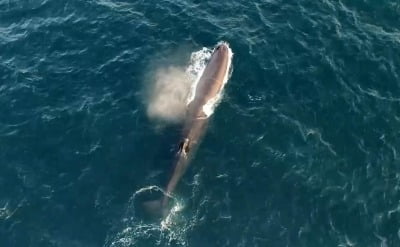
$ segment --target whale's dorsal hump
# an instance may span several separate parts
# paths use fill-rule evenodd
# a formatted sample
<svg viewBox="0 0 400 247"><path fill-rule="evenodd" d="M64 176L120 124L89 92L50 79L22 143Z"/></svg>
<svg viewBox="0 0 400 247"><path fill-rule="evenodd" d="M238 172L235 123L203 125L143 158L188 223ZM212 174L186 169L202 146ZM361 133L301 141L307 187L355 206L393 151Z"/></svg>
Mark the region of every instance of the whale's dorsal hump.
<svg viewBox="0 0 400 247"><path fill-rule="evenodd" d="M186 138L180 142L179 147L178 154L182 154L186 156L189 152L190 151L189 140L190 139Z"/></svg>

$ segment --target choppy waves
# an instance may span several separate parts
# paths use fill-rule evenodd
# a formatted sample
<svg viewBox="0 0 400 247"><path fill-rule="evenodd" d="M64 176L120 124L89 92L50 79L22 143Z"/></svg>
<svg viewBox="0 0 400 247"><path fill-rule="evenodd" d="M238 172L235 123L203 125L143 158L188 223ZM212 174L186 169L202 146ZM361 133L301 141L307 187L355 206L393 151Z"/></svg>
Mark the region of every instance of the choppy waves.
<svg viewBox="0 0 400 247"><path fill-rule="evenodd" d="M308 1L225 1L219 2L177 1L64 1L4 1L0 2L0 171L0 242L2 246L298 246L396 246L400 243L399 214L399 145L400 101L399 72L400 55L399 4L395 1ZM179 66L186 62L192 52L202 47L210 47L221 40L227 40L235 53L234 70L220 105L213 116L208 133L178 192L185 206L176 216L175 224L168 230L141 221L131 212L133 192L149 184L160 185L168 172L177 128L157 130L147 118L142 100L146 74L154 64Z"/></svg>

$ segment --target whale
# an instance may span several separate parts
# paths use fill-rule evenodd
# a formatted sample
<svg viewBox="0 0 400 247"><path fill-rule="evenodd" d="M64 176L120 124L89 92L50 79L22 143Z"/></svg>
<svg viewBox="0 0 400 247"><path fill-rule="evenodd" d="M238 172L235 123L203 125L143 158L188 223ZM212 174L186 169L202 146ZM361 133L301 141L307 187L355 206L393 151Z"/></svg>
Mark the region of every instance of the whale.
<svg viewBox="0 0 400 247"><path fill-rule="evenodd" d="M210 116L212 115L213 109L220 98L224 87L228 79L231 65L231 59L233 54L228 44L224 42L220 42L214 49L211 56L200 77L193 87L192 94L188 104L180 139L177 148L176 156L174 162L172 172L165 188L164 195L161 199L144 203L149 212L162 216L166 216L168 212L168 208L169 200L182 177L185 173L193 156L200 143L200 142L206 131Z"/></svg>

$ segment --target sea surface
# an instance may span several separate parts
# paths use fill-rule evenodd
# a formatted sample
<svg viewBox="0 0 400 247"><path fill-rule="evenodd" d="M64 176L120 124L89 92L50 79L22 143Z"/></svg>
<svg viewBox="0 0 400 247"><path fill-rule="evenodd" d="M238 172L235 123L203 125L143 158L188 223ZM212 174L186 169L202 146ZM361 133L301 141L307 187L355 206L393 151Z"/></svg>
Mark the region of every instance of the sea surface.
<svg viewBox="0 0 400 247"><path fill-rule="evenodd" d="M400 2L396 0L296 0L236 0L232 1L156 0L0 0L0 247L150 247L154 246L327 247L400 247ZM179 124L162 125L148 117L145 88L158 68L171 66L186 67L192 54L204 47L211 49L220 41L228 42L233 52L233 70L222 99L210 120L208 130L174 196L174 211L162 222L145 219L139 210L138 197L147 191L160 190L167 180L180 130Z"/></svg>

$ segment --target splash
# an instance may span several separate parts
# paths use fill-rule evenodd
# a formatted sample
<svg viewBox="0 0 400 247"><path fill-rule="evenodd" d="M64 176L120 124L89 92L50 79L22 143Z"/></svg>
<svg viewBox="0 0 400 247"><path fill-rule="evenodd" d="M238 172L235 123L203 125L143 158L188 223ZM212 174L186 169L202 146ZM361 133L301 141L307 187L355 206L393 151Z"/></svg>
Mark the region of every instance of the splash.
<svg viewBox="0 0 400 247"><path fill-rule="evenodd" d="M136 208L141 201L136 198L144 193L161 192L164 196L166 193L163 189L157 186L148 186L139 189L133 193L128 203L121 223L116 232L109 234L103 247L128 247L147 244L150 246L161 246L173 244L176 246L187 246L186 233L188 229L186 220L183 215L180 214L184 207L184 203L175 197L172 197L174 205L166 217L161 222L145 222L135 215Z"/></svg>
<svg viewBox="0 0 400 247"><path fill-rule="evenodd" d="M186 110L186 105L185 103L187 98L191 83L190 77L185 72L184 68L176 67L171 66L167 68L159 68L155 74L154 83L150 86L147 105L147 114L151 119L163 121L169 123L175 123L179 122L184 118Z"/></svg>
<svg viewBox="0 0 400 247"><path fill-rule="evenodd" d="M152 119L168 123L179 123L184 119L188 104L194 99L196 87L207 64L214 50L209 48L203 47L201 50L193 52L190 57L190 61L186 67L174 67L174 66L158 68L154 74L153 79L148 91L147 108L147 114L151 120ZM222 89L221 92L214 98L209 101L203 108L204 113L209 117L213 113L221 98L222 94ZM223 86L228 81L231 70L228 70L225 76ZM229 50L230 58L228 67L230 68L231 60L233 54L230 48Z"/></svg>
<svg viewBox="0 0 400 247"><path fill-rule="evenodd" d="M186 101L186 105L187 105L194 99L195 95L195 91L198 83L208 62L211 57L213 50L205 47L204 46L201 50L194 52L191 54L190 63L188 67L186 68L186 72L191 79L192 83L191 84L190 91L188 92L188 96Z"/></svg>
<svg viewBox="0 0 400 247"><path fill-rule="evenodd" d="M161 229L165 230L169 230L172 229L176 222L175 220L177 216L178 213L184 209L184 204L181 202L177 201L175 205L172 208L169 213L161 223Z"/></svg>

